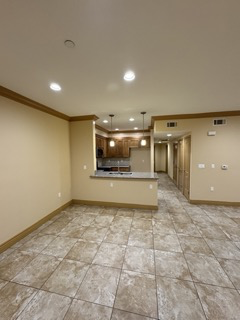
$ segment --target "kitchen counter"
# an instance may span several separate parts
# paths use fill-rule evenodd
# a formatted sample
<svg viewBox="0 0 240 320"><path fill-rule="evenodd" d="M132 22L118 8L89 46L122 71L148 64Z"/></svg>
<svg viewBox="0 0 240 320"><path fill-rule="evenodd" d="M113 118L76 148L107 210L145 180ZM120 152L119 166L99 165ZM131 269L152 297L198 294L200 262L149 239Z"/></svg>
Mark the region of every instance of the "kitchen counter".
<svg viewBox="0 0 240 320"><path fill-rule="evenodd" d="M127 179L131 180L135 179L140 180L158 180L158 177L156 173L150 172L120 172L120 173L101 171L102 170L97 170L94 174L89 177L94 178L100 178L113 179L111 178L118 179Z"/></svg>
<svg viewBox="0 0 240 320"><path fill-rule="evenodd" d="M130 171L130 166L128 165L121 165L117 166L109 165L108 166L106 165L104 166L98 166L97 170L100 171L118 171L118 170L123 172L127 172Z"/></svg>
<svg viewBox="0 0 240 320"><path fill-rule="evenodd" d="M100 166L98 167L105 168L110 168L115 167L113 168L118 167L118 165L109 165L107 166ZM119 168L128 168L131 166L127 165L120 165L119 164Z"/></svg>

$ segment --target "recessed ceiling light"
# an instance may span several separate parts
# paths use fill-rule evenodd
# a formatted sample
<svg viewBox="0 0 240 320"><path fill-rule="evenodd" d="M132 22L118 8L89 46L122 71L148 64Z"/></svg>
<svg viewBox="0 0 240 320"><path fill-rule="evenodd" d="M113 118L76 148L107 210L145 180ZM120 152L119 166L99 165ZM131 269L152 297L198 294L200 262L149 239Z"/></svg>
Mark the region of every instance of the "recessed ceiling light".
<svg viewBox="0 0 240 320"><path fill-rule="evenodd" d="M127 81L133 81L135 78L135 73L132 71L127 71L124 75L124 80Z"/></svg>
<svg viewBox="0 0 240 320"><path fill-rule="evenodd" d="M134 127L134 130L138 130L138 127Z"/></svg>
<svg viewBox="0 0 240 320"><path fill-rule="evenodd" d="M61 91L61 86L59 84L55 83L51 83L50 86L51 89L55 91Z"/></svg>
<svg viewBox="0 0 240 320"><path fill-rule="evenodd" d="M159 141L157 142L161 144L163 142Z"/></svg>
<svg viewBox="0 0 240 320"><path fill-rule="evenodd" d="M131 122L135 120L134 118L130 118L129 121L131 121Z"/></svg>
<svg viewBox="0 0 240 320"><path fill-rule="evenodd" d="M117 131L119 131L119 128L114 129Z"/></svg>
<svg viewBox="0 0 240 320"><path fill-rule="evenodd" d="M168 137L171 137L173 135L171 134L167 134Z"/></svg>
<svg viewBox="0 0 240 320"><path fill-rule="evenodd" d="M108 120L103 120L103 123L108 123Z"/></svg>
<svg viewBox="0 0 240 320"><path fill-rule="evenodd" d="M65 39L64 44L67 48L74 48L75 47L75 43L71 40L66 40Z"/></svg>

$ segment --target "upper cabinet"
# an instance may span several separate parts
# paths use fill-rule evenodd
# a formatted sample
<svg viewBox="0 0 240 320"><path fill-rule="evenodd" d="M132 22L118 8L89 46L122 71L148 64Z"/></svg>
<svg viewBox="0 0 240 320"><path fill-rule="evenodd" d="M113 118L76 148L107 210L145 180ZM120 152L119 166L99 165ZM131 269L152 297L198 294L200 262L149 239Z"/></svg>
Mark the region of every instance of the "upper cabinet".
<svg viewBox="0 0 240 320"><path fill-rule="evenodd" d="M103 157L106 157L107 155L107 138L104 137L99 135L96 135L96 147L97 149L100 148L103 150Z"/></svg>
<svg viewBox="0 0 240 320"><path fill-rule="evenodd" d="M128 141L129 147L139 147L140 143L140 139L138 138L128 138Z"/></svg>
<svg viewBox="0 0 240 320"><path fill-rule="evenodd" d="M98 148L102 148L103 150L103 157L107 157L112 158L116 157L119 158L125 158L123 157L129 158L130 156L130 148L132 148L141 147L140 143L141 139L141 137L137 138L130 137L126 137L119 139L114 139L115 143L115 144L114 148L109 146L110 138L106 138L102 136L98 135L96 135L96 147ZM147 141L147 146L141 148L151 147L150 146L150 137L145 137Z"/></svg>

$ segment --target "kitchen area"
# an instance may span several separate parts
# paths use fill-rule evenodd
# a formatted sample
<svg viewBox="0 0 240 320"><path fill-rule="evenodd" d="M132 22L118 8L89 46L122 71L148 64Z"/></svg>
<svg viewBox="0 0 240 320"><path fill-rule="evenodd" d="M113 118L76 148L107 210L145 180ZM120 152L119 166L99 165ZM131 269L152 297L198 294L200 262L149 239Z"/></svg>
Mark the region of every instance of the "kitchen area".
<svg viewBox="0 0 240 320"><path fill-rule="evenodd" d="M102 130L90 119L81 121L72 121L70 127L71 137L72 189L72 194L73 202L77 204L124 207L131 208L138 208L156 210L158 207L158 178L157 174L152 171L149 164L151 152L150 143L150 133L144 135L146 142L145 146L141 146L143 136L143 132L130 132L111 134ZM105 171L101 166L108 166L110 171ZM97 148L101 148L100 154L96 154ZM109 145L114 138L114 147ZM147 171L145 168L145 163L148 167ZM120 171L121 170L129 170L126 172ZM119 173L118 170L118 160L119 161ZM115 168L116 172L111 170Z"/></svg>
<svg viewBox="0 0 240 320"><path fill-rule="evenodd" d="M150 137L149 133L144 136L145 142L142 146L143 137L142 132L134 133L117 133L104 135L98 130L95 135L96 159L96 171L89 176L93 186L97 188L98 192L97 196L102 199L111 199L111 206L148 209L156 210L158 206L157 197L157 192L158 178L157 174L151 171L150 152Z"/></svg>
<svg viewBox="0 0 240 320"><path fill-rule="evenodd" d="M122 172L150 172L150 137L146 135L146 146L141 146L140 141L141 136L133 136L123 137L119 136L114 139L115 144L112 148L110 145L110 138L106 137L96 134L96 166L97 170L105 171Z"/></svg>

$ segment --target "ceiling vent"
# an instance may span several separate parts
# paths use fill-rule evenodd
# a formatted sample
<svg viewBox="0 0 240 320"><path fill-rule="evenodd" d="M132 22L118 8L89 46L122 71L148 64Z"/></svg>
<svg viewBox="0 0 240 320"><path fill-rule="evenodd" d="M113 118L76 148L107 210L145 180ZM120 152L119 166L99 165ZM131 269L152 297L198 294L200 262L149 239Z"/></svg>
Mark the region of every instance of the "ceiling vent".
<svg viewBox="0 0 240 320"><path fill-rule="evenodd" d="M167 122L167 127L172 127L170 128L174 127L177 127L177 122Z"/></svg>
<svg viewBox="0 0 240 320"><path fill-rule="evenodd" d="M213 119L213 126L219 126L227 124L226 123L226 119Z"/></svg>

